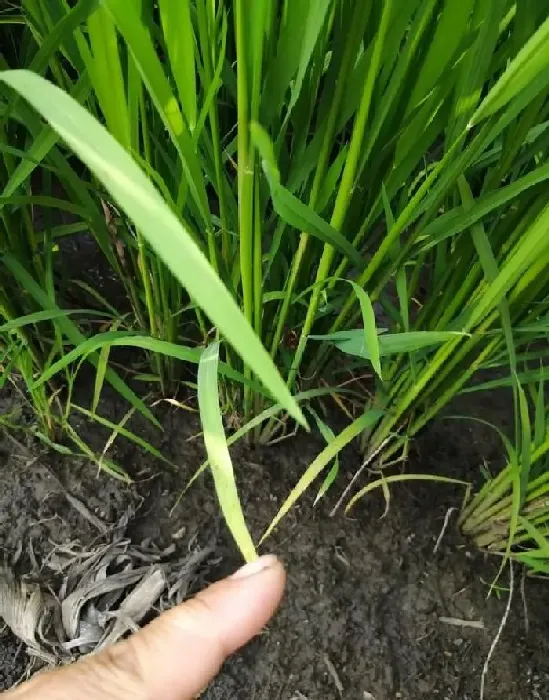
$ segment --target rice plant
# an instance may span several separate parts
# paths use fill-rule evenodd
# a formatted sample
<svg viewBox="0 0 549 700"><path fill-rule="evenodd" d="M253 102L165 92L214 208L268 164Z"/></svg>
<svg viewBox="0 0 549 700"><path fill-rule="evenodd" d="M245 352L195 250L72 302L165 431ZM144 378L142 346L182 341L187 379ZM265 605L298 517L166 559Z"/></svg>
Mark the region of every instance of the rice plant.
<svg viewBox="0 0 549 700"><path fill-rule="evenodd" d="M367 463L375 458L386 466L406 458L409 440L459 392L485 389L485 382L474 382L480 369L501 373L491 384L512 386L518 415L523 382L533 381L530 367L523 371L523 362L532 357L532 343L543 342L535 357L546 358L545 338L549 293L547 270L549 262L549 201L544 181L548 173L547 155L549 55L546 42L549 20L541 9L535 22L533 9L514 4L506 15L504 4L477 4L476 9L490 6L495 15L479 18L478 33L468 36L468 47L452 67L454 82L446 96L451 101L439 125L438 139L425 156L425 164L398 199L387 185L395 175L394 166L382 180L378 198L364 226L377 222L379 234L367 266L354 277L357 284L366 288L378 311L374 328L344 328L357 318L350 295L326 333L309 336L320 344L312 367L321 367L329 345L357 359L352 365L362 371L366 362L376 383L367 405L383 409L383 417L362 438ZM348 507L372 489L370 484L354 493ZM307 480L306 474L287 500L293 502ZM414 145L420 134L418 122L413 142L400 143L402 149ZM457 11L463 5L448 3L447 7ZM440 15L437 30L444 26Z"/></svg>
<svg viewBox="0 0 549 700"><path fill-rule="evenodd" d="M446 239L429 252L416 245L423 227L438 215L441 202L456 201L457 177L473 167L495 142L516 125L516 120L489 132L468 125L486 88L544 18L542 8L519 8L512 3L412 1L404 9L391 0L366 3L336 0L197 2L83 1L70 8L63 0L24 0L23 7L36 47L35 66L90 109L136 160L232 294L292 390L325 367L331 352L310 341L310 335L354 326L356 296L343 278L353 279L375 299L390 305L389 287L397 272L408 319L423 269L437 256L439 273L451 244ZM174 343L188 337L199 343L207 338L211 325L142 235L105 192L100 200L82 202L88 219L104 221L90 228L131 300L136 326L154 338ZM163 385L173 378L174 363L154 356L151 362ZM235 404L246 417L262 406L247 388ZM226 348L228 362L250 379L249 371ZM496 177L500 162L492 155L492 189L501 183ZM384 200L394 211L394 226L385 217ZM51 155L43 148L39 159L46 163ZM271 438L272 423L262 437ZM94 179L85 190L97 188Z"/></svg>
<svg viewBox="0 0 549 700"><path fill-rule="evenodd" d="M524 564L534 573L549 574L549 545L548 534L549 512L547 495L549 487L549 416L545 394L544 373L538 369L538 383L529 385L529 391L522 393L519 416L520 434L516 443L501 434L507 460L504 467L497 475L490 475L483 487L464 507L460 519L460 525L464 533L473 538L478 547L513 558ZM529 370L534 375L537 370Z"/></svg>
<svg viewBox="0 0 549 700"><path fill-rule="evenodd" d="M23 100L9 99L14 94L8 93L8 99L0 100L0 247L2 272L0 279L0 379L2 387L9 381L24 403L28 402L37 421L34 434L49 444L59 448L55 441L67 432L78 444L80 439L67 422L74 374L71 367L50 381L37 383L47 367L65 355L67 345L81 343L92 329L100 325L121 322L113 308L82 309L62 297L69 291L71 279L59 261L60 242L82 230L83 223L91 209L83 209L82 201L92 207L95 201L77 175L69 159L57 146L57 137ZM21 18L12 14L1 16L3 27L18 29L8 34L3 44L12 63L26 63L35 68L46 65L44 54L32 56L33 42L25 41L26 34L21 32ZM152 414L112 368L105 367L101 375L152 420ZM86 359L101 368L99 357L90 354ZM44 153L49 153L49 162L38 168ZM104 217L98 215L95 221L104 224ZM0 56L3 67L7 67L6 59Z"/></svg>
<svg viewBox="0 0 549 700"><path fill-rule="evenodd" d="M164 391L170 391L183 361L198 364L213 332L221 335L219 371L223 406L252 428L255 438L268 443L284 423L269 413L273 397L297 421L303 416L290 394L308 395L324 376L337 384L343 351L357 358L344 371L367 366L373 379L364 411L311 466L292 499L330 464L339 447L361 434L366 454L397 459L411 438L484 367L508 367L514 394L519 397L519 371L549 299L544 271L549 257L547 177L549 67L548 4L502 0L371 0L158 0L21 0L26 24L24 65L33 72L10 71L0 74L5 96L2 125L15 121L24 134L6 183L9 192L27 197L34 193L32 173L53 167L64 185L60 205L75 207L77 224L89 232L124 291L130 310L121 328L79 339L63 334L67 352L45 366L32 387L42 386L74 363L116 345L138 346L149 353L151 370ZM89 305L105 312L105 302L94 296ZM44 126L27 101L48 121ZM72 152L87 166L75 165Z"/></svg>

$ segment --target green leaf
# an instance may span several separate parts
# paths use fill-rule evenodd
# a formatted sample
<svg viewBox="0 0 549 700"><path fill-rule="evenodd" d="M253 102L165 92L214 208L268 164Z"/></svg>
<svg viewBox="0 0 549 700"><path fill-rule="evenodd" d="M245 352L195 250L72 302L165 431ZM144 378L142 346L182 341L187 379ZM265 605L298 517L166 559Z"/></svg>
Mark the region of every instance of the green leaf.
<svg viewBox="0 0 549 700"><path fill-rule="evenodd" d="M508 66L503 74L488 93L476 111L471 120L471 124L477 124L504 107L520 92L526 88L549 64L549 16L518 53Z"/></svg>
<svg viewBox="0 0 549 700"><path fill-rule="evenodd" d="M275 156L273 144L266 131L258 123L252 123L250 127L252 139L262 158L262 165L268 181L274 208L279 216L287 223L300 231L304 231L342 252L350 261L363 268L364 262L361 255L348 240L347 238L325 221L310 207L301 201L280 183L280 175Z"/></svg>
<svg viewBox="0 0 549 700"><path fill-rule="evenodd" d="M227 445L230 446L242 438L264 422L282 412L283 408L280 404L275 404L254 417L227 438ZM311 399L336 393L340 393L356 395L354 391L333 387L322 387L324 388L312 389L296 394L294 398L298 402L306 401ZM180 497L185 493L209 465L209 460L205 460L199 467L188 482ZM218 371L221 366L219 364Z"/></svg>
<svg viewBox="0 0 549 700"><path fill-rule="evenodd" d="M70 423L66 423L65 429L69 437L78 447L82 453L95 463L100 471L104 471L115 478L119 479L128 484L132 483L132 480L129 476L126 471L113 461L106 458L102 455L98 456L77 433Z"/></svg>
<svg viewBox="0 0 549 700"><path fill-rule="evenodd" d="M170 66L176 82L184 114L190 131L193 131L197 122L196 85L196 73L194 53L195 47L195 42L191 18L191 9L189 0L160 0L158 5L167 49L170 60Z"/></svg>
<svg viewBox="0 0 549 700"><path fill-rule="evenodd" d="M326 494L335 481L339 473L339 460L336 458L333 465L326 476L318 492L313 504L316 506L317 504Z"/></svg>
<svg viewBox="0 0 549 700"><path fill-rule="evenodd" d="M282 519L321 472L343 448L363 431L372 426L382 417L383 413L380 409L370 409L339 433L315 459L309 466L289 495L264 534L261 539L260 544L270 535Z"/></svg>
<svg viewBox="0 0 549 700"><path fill-rule="evenodd" d="M202 350L172 343L147 336L137 335L129 331L109 331L85 339L74 348L54 363L47 367L41 375L35 380L33 388L37 388L79 358L86 356L106 346L111 347L133 347L175 358L181 361L198 364L202 354ZM258 383L248 380L236 370L224 363L219 363L219 371L222 375L248 386L258 393L264 393L263 388Z"/></svg>
<svg viewBox="0 0 549 700"><path fill-rule="evenodd" d="M126 42L132 58L140 72L142 79L167 130L180 156L186 179L203 220L210 225L210 216L204 180L193 141L184 120L177 100L173 93L155 49L150 33L144 23L138 4L124 0L102 0L105 6L114 19L115 23Z"/></svg>
<svg viewBox="0 0 549 700"><path fill-rule="evenodd" d="M346 507L345 512L347 513L356 503L359 500L371 491L377 488L386 486L392 483L410 481L428 481L469 486L468 482L462 480L434 475L435 474L398 474L384 477L370 483L355 494Z"/></svg>
<svg viewBox="0 0 549 700"><path fill-rule="evenodd" d="M379 353L381 357L402 353L408 353L440 344L467 334L459 332L441 331L413 331L406 333L392 334L386 333L378 335L379 347ZM310 335L311 339L331 341L343 352L371 360L371 350L369 344L365 343L364 332L360 329L336 332L328 335Z"/></svg>
<svg viewBox="0 0 549 700"><path fill-rule="evenodd" d="M304 417L270 358L232 297L197 246L152 185L129 155L116 141L87 111L61 90L45 80L27 71L0 72L0 79L21 94L39 111L96 175L177 278L259 377L270 392L300 424L307 425Z"/></svg>
<svg viewBox="0 0 549 700"><path fill-rule="evenodd" d="M518 524L525 529L528 534L539 547L538 551L528 553L526 557L541 558L548 560L548 562L545 571L549 573L549 541L540 530L533 525L527 518L520 516L518 518Z"/></svg>
<svg viewBox="0 0 549 700"><path fill-rule="evenodd" d="M482 268L487 281L491 283L496 279L499 273L499 268L488 237L481 222L471 226L471 236ZM516 364L516 354L509 308L507 301L504 297L499 304L499 310L508 353L511 372L513 376L516 376L517 367ZM466 211L470 209L474 204L473 195L465 177L463 175L458 178L458 187L462 200L463 205Z"/></svg>
<svg viewBox="0 0 549 700"><path fill-rule="evenodd" d="M521 435L520 444L520 509L523 506L526 500L528 490L531 464L531 429L529 411L526 395L523 388L517 381L518 399Z"/></svg>
<svg viewBox="0 0 549 700"><path fill-rule="evenodd" d="M309 66L314 48L317 42L326 19L328 11L332 3L331 0L310 0L308 10L305 19L305 25L303 31L302 22L302 16L295 22L295 26L291 29L299 31L298 43L301 47L301 51L297 73L291 85L291 96L286 111L286 115L285 119L288 120L301 92L306 73Z"/></svg>
<svg viewBox="0 0 549 700"><path fill-rule="evenodd" d="M108 419L99 415L94 411L92 412L79 405L72 403L71 408L81 413L91 420L97 422L129 440L151 454L157 459L166 464L175 470L177 466L165 457L160 451L155 448L148 442L139 436L119 424L114 423Z"/></svg>
<svg viewBox="0 0 549 700"><path fill-rule="evenodd" d="M510 252L504 261L497 276L478 298L474 306L470 310L466 325L467 328L472 328L482 321L488 313L500 304L509 290L516 284L523 284L527 278L527 272L533 268L535 262L542 264L546 258L549 248L549 239L546 234L549 220L549 205L547 205Z"/></svg>
<svg viewBox="0 0 549 700"><path fill-rule="evenodd" d="M318 492L313 504L316 505L325 495L337 477L339 470L339 459L337 454L334 459L334 463L324 480ZM308 407L315 421L320 432L327 444L330 444L336 437L331 427L324 422L312 407Z"/></svg>
<svg viewBox="0 0 549 700"><path fill-rule="evenodd" d="M540 365L539 375L538 390L535 402L534 425L534 448L538 447L544 442L545 436L549 428L546 424L545 390L543 369ZM520 381L519 376L516 380Z"/></svg>
<svg viewBox="0 0 549 700"><path fill-rule="evenodd" d="M549 163L539 167L508 185L478 197L470 207L456 207L450 211L438 217L430 224L424 230L418 238L418 242L423 242L423 249L430 249L445 239L460 233L474 224L495 210L516 198L523 192L536 185L549 179Z"/></svg>
<svg viewBox="0 0 549 700"><path fill-rule="evenodd" d="M32 144L26 151L25 156L11 174L2 192L2 200L6 197L13 195L21 185L27 181L30 176L54 147L58 141L59 137L49 126L44 126ZM77 101L82 102L88 97L91 88L88 76L84 74L72 90L72 94Z"/></svg>
<svg viewBox="0 0 549 700"><path fill-rule="evenodd" d="M77 29L97 7L99 4L100 0L80 0L77 4L69 10L65 14L46 35L38 51L33 58L29 65L30 70L40 73L44 71L60 46L72 40L72 35ZM81 68L81 63L75 62L76 67ZM71 52L71 60L75 54Z"/></svg>
<svg viewBox="0 0 549 700"><path fill-rule="evenodd" d="M109 358L110 354L110 345L106 345L101 348L99 355L94 384L94 390L91 408L92 413L96 412L99 402L103 386Z"/></svg>
<svg viewBox="0 0 549 700"><path fill-rule="evenodd" d="M76 314L84 314L102 316L106 315L92 310L80 309L71 310L57 309L49 309L36 312L8 321L0 326L0 332L7 333L31 324L39 323L45 321L61 318Z"/></svg>
<svg viewBox="0 0 549 700"><path fill-rule="evenodd" d="M96 11L88 16L88 35L91 47L91 54L87 61L87 68L90 73L97 98L105 118L107 128L123 147L129 150L131 146L129 115L126 103L126 94L117 33L114 23L104 4L100 4Z"/></svg>
<svg viewBox="0 0 549 700"><path fill-rule="evenodd" d="M300 95L313 55L313 51L322 32L327 13L332 5L332 0L293 0L285 6L278 37L276 53L266 76L262 111L269 124L280 109L285 110L284 121L288 121ZM290 89L290 99L283 105L284 95Z"/></svg>
<svg viewBox="0 0 549 700"><path fill-rule="evenodd" d="M199 365L198 376L198 399L205 445L212 471L218 500L225 520L244 558L248 562L257 559L255 547L245 522L235 480L232 463L227 444L219 405L218 384L218 355L219 345L216 341L203 352Z"/></svg>
<svg viewBox="0 0 549 700"><path fill-rule="evenodd" d="M369 358L372 364L374 370L381 380L383 379L380 359L381 351L374 310L370 299L367 293L357 284L349 280L359 300L363 319L364 329L364 347L368 348Z"/></svg>
<svg viewBox="0 0 549 700"><path fill-rule="evenodd" d="M469 393L485 391L491 391L495 389L514 386L517 379L523 385L538 383L541 373L543 377L549 378L549 368L545 368L528 371L516 373L518 378L513 378L509 376L475 384L462 389L461 393Z"/></svg>

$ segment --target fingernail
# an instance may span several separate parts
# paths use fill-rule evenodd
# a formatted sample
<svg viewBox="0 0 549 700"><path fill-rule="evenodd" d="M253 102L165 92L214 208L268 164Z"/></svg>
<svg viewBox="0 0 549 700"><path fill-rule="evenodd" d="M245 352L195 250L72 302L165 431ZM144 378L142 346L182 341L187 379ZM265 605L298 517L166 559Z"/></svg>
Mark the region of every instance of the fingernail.
<svg viewBox="0 0 549 700"><path fill-rule="evenodd" d="M272 567L279 561L275 555L269 554L261 557L256 560L245 565L236 571L230 578L233 579L241 579L250 577L256 575L264 570Z"/></svg>

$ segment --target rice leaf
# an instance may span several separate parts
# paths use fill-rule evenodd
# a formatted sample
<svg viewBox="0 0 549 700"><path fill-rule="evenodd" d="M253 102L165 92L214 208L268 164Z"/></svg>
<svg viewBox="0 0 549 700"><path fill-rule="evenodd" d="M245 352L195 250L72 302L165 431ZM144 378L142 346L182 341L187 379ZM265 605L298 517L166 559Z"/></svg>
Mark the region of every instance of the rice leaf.
<svg viewBox="0 0 549 700"><path fill-rule="evenodd" d="M308 0L308 7L305 15L306 19L304 31L301 29L303 13L299 18L291 29L299 32L299 37L298 42L301 46L301 50L297 72L295 78L291 84L291 94L290 99L286 108L286 122L295 106L300 95L306 74L312 56L313 50L317 42L331 5L331 0Z"/></svg>
<svg viewBox="0 0 549 700"><path fill-rule="evenodd" d="M349 280L358 299L361 309L364 327L364 347L368 348L369 358L372 364L374 370L381 380L383 380L380 357L381 351L374 310L369 296L359 285L354 282Z"/></svg>
<svg viewBox="0 0 549 700"><path fill-rule="evenodd" d="M184 169L186 180L204 222L210 225L210 214L204 181L193 142L177 101L156 52L154 44L137 3L124 0L103 0L103 4L112 16L116 25L126 42L136 66L160 116L180 156Z"/></svg>
<svg viewBox="0 0 549 700"><path fill-rule="evenodd" d="M98 8L88 18L87 27L91 50L91 54L87 60L87 67L92 79L95 92L105 118L107 126L111 134L127 149L131 148L129 114L126 105L126 93L116 28L110 15L103 4L99 4Z"/></svg>
<svg viewBox="0 0 549 700"><path fill-rule="evenodd" d="M183 111L190 131L193 132L197 122L195 50L195 41L191 18L191 6L189 0L160 0L158 6L171 68L177 85Z"/></svg>
<svg viewBox="0 0 549 700"><path fill-rule="evenodd" d="M257 559L257 555L253 541L246 525L236 485L231 458L228 450L219 403L218 386L218 365L219 343L215 341L203 353L198 368L198 399L204 440L214 480L218 501L226 522L240 551L247 562Z"/></svg>
<svg viewBox="0 0 549 700"><path fill-rule="evenodd" d="M547 431L545 397L545 392L544 375L540 365L538 388L534 406L535 410L534 415L534 447L536 448L543 444Z"/></svg>
<svg viewBox="0 0 549 700"><path fill-rule="evenodd" d="M282 412L283 408L280 404L276 404L264 410L242 426L227 438L227 445L230 446L248 434L254 429L266 421ZM297 393L294 398L298 402L303 402L317 397L326 396L336 393L353 394L357 393L350 390L333 387L322 387L324 388L312 389ZM188 482L182 494L184 494L209 465L209 460L205 460L200 466Z"/></svg>
<svg viewBox="0 0 549 700"><path fill-rule="evenodd" d="M519 508L522 508L526 500L528 490L531 464L531 428L528 404L524 390L517 381L519 414L521 435L520 444L520 503Z"/></svg>
<svg viewBox="0 0 549 700"><path fill-rule="evenodd" d="M332 226L326 222L310 207L300 200L281 184L279 171L276 161L273 144L266 131L258 124L254 122L250 127L252 139L262 158L262 164L269 184L273 205L277 213L285 222L301 231L306 231L311 235L332 246L346 255L350 261L359 266L363 265L362 256L344 236Z"/></svg>
<svg viewBox="0 0 549 700"><path fill-rule="evenodd" d="M77 314L88 314L102 316L106 315L92 310L80 309L69 310L61 309L49 309L40 311L8 321L0 326L0 332L7 333L29 325L55 319Z"/></svg>
<svg viewBox="0 0 549 700"><path fill-rule="evenodd" d="M147 336L138 335L130 331L109 331L85 339L55 362L46 367L44 371L35 381L32 388L36 389L79 358L85 357L106 346L113 347L133 347L174 358L184 362L198 364L202 354L202 350L172 343ZM219 371L222 375L248 386L260 394L265 392L260 384L247 379L236 370L224 363L219 363Z"/></svg>
<svg viewBox="0 0 549 700"><path fill-rule="evenodd" d="M549 163L539 167L508 185L476 198L470 207L457 207L439 217L425 228L417 240L422 243L424 251L432 248L445 239L460 233L498 208L513 200L523 192L549 178Z"/></svg>
<svg viewBox="0 0 549 700"><path fill-rule="evenodd" d="M339 460L336 458L333 465L326 476L321 486L318 491L317 495L313 503L314 506L316 506L320 500L324 497L337 478L339 471Z"/></svg>
<svg viewBox="0 0 549 700"><path fill-rule="evenodd" d="M339 470L339 457L336 455L334 462L323 482L318 492L313 504L316 506L319 501L323 498L337 477ZM315 410L309 407L309 412L312 414L321 434L328 445L333 440L335 440L335 435L331 427L322 420Z"/></svg>
<svg viewBox="0 0 549 700"><path fill-rule="evenodd" d="M111 346L106 345L101 348L99 353L98 362L96 370L96 374L94 384L94 390L91 407L91 411L94 415L96 411L99 403L109 359Z"/></svg>
<svg viewBox="0 0 549 700"><path fill-rule="evenodd" d="M378 335L379 355L383 357L401 353L408 353L435 346L466 335L460 332L442 331L410 331L412 332L394 334L386 333ZM365 343L364 332L360 329L337 332L326 335L312 335L310 339L325 340L333 343L343 352L371 360L371 350L369 344Z"/></svg>
<svg viewBox="0 0 549 700"><path fill-rule="evenodd" d="M173 469L176 469L176 465L165 457L162 453L145 440L131 431L119 424L113 422L108 419L77 404L71 403L71 408L77 411L88 418L121 435L151 454L157 459L166 464Z"/></svg>
<svg viewBox="0 0 549 700"><path fill-rule="evenodd" d="M465 481L453 478L444 477L433 474L397 474L383 477L370 483L354 495L346 507L345 514L362 498L368 493L377 488L386 486L392 483L410 481L430 481L440 483L456 484L469 487L469 483Z"/></svg>
<svg viewBox="0 0 549 700"><path fill-rule="evenodd" d="M549 65L549 18L547 18L522 48L508 66L503 74L488 93L471 119L471 124L477 124L504 107L508 103Z"/></svg>
<svg viewBox="0 0 549 700"><path fill-rule="evenodd" d="M363 431L373 426L383 416L383 411L376 409L369 409L349 425L331 441L309 466L289 495L260 540L260 544L269 536L287 513L321 472L343 448Z"/></svg>

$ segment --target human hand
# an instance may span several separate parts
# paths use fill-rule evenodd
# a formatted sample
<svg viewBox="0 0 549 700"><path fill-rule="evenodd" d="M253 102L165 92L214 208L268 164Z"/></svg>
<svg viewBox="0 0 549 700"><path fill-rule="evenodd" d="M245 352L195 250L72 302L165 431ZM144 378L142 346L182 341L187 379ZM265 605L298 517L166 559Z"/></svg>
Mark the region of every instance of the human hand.
<svg viewBox="0 0 549 700"><path fill-rule="evenodd" d="M273 615L281 600L285 583L285 573L282 565L273 555L267 555L239 570L232 576L213 585L182 605L163 614L141 631L97 655L91 655L72 665L38 675L32 680L5 694L6 700L189 700L201 692L216 674L226 658L257 634Z"/></svg>

